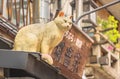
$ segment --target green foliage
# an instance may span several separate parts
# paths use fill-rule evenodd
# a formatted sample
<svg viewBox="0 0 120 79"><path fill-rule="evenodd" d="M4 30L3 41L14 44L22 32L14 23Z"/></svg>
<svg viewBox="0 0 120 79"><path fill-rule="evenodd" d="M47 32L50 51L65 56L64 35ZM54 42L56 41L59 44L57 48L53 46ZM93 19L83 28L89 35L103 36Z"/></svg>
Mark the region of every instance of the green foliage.
<svg viewBox="0 0 120 79"><path fill-rule="evenodd" d="M116 48L120 48L120 43L118 43L114 46L116 46Z"/></svg>
<svg viewBox="0 0 120 79"><path fill-rule="evenodd" d="M115 43L117 42L117 40L120 36L120 35L117 29L118 25L118 21L116 20L115 19L113 16L109 16L107 20L105 20L98 18L98 23L100 27L101 25L102 30L104 30L110 28L114 28L111 30L109 30L103 33L108 37L109 40Z"/></svg>

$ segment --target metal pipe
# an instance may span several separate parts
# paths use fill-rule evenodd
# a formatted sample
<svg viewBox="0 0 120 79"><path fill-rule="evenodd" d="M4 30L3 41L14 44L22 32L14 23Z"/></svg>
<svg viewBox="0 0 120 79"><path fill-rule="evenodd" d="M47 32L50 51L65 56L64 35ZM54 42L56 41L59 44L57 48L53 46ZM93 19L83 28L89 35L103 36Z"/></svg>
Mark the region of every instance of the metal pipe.
<svg viewBox="0 0 120 79"><path fill-rule="evenodd" d="M59 6L57 6L60 11L61 9L61 0L58 0L58 1L57 5Z"/></svg>
<svg viewBox="0 0 120 79"><path fill-rule="evenodd" d="M30 0L27 0L27 6L26 11L27 9L26 14L26 25L28 25L28 14L29 8Z"/></svg>
<svg viewBox="0 0 120 79"><path fill-rule="evenodd" d="M95 9L91 11L89 11L83 14L79 17L78 18L75 22L76 25L83 16L84 18L84 16L92 13L105 8L113 5L118 3L119 1L120 3L120 0L116 0L116 1L111 2L102 6Z"/></svg>
<svg viewBox="0 0 120 79"><path fill-rule="evenodd" d="M14 0L15 6L15 10L16 22L16 26L18 26L19 25L17 19L18 21L17 11L17 7L16 0Z"/></svg>

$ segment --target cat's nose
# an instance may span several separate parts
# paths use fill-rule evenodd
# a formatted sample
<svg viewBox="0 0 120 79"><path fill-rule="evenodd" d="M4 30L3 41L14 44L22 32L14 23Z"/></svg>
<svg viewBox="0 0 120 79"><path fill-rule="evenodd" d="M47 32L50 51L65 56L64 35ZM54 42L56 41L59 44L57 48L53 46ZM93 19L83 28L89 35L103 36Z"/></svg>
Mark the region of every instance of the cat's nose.
<svg viewBox="0 0 120 79"><path fill-rule="evenodd" d="M71 26L67 26L67 28L71 28Z"/></svg>
<svg viewBox="0 0 120 79"><path fill-rule="evenodd" d="M69 24L67 27L68 28L70 28Z"/></svg>

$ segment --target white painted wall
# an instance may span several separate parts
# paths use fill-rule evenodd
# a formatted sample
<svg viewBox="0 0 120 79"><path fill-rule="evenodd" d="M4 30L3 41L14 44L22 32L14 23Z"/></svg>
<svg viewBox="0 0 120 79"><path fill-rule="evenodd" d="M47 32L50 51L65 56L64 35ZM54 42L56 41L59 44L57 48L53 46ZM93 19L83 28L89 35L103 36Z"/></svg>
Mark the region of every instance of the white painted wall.
<svg viewBox="0 0 120 79"><path fill-rule="evenodd" d="M76 0L76 19L82 15L83 13L83 0ZM78 27L81 28L82 24L81 20L82 22L82 18L81 18L78 23Z"/></svg>
<svg viewBox="0 0 120 79"><path fill-rule="evenodd" d="M63 10L66 16L71 16L72 12L72 7L70 6L70 2L73 0L62 0L62 12Z"/></svg>

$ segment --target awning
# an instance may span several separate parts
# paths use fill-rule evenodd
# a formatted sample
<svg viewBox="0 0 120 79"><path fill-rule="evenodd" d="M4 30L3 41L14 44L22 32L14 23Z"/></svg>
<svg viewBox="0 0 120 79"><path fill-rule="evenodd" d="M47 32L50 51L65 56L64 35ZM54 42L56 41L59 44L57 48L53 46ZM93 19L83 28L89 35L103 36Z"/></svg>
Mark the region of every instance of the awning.
<svg viewBox="0 0 120 79"><path fill-rule="evenodd" d="M106 9L109 11L113 16L114 14L114 17L120 21L120 3L118 3L116 4L111 6ZM104 5L111 2L116 1L114 0L98 0Z"/></svg>

